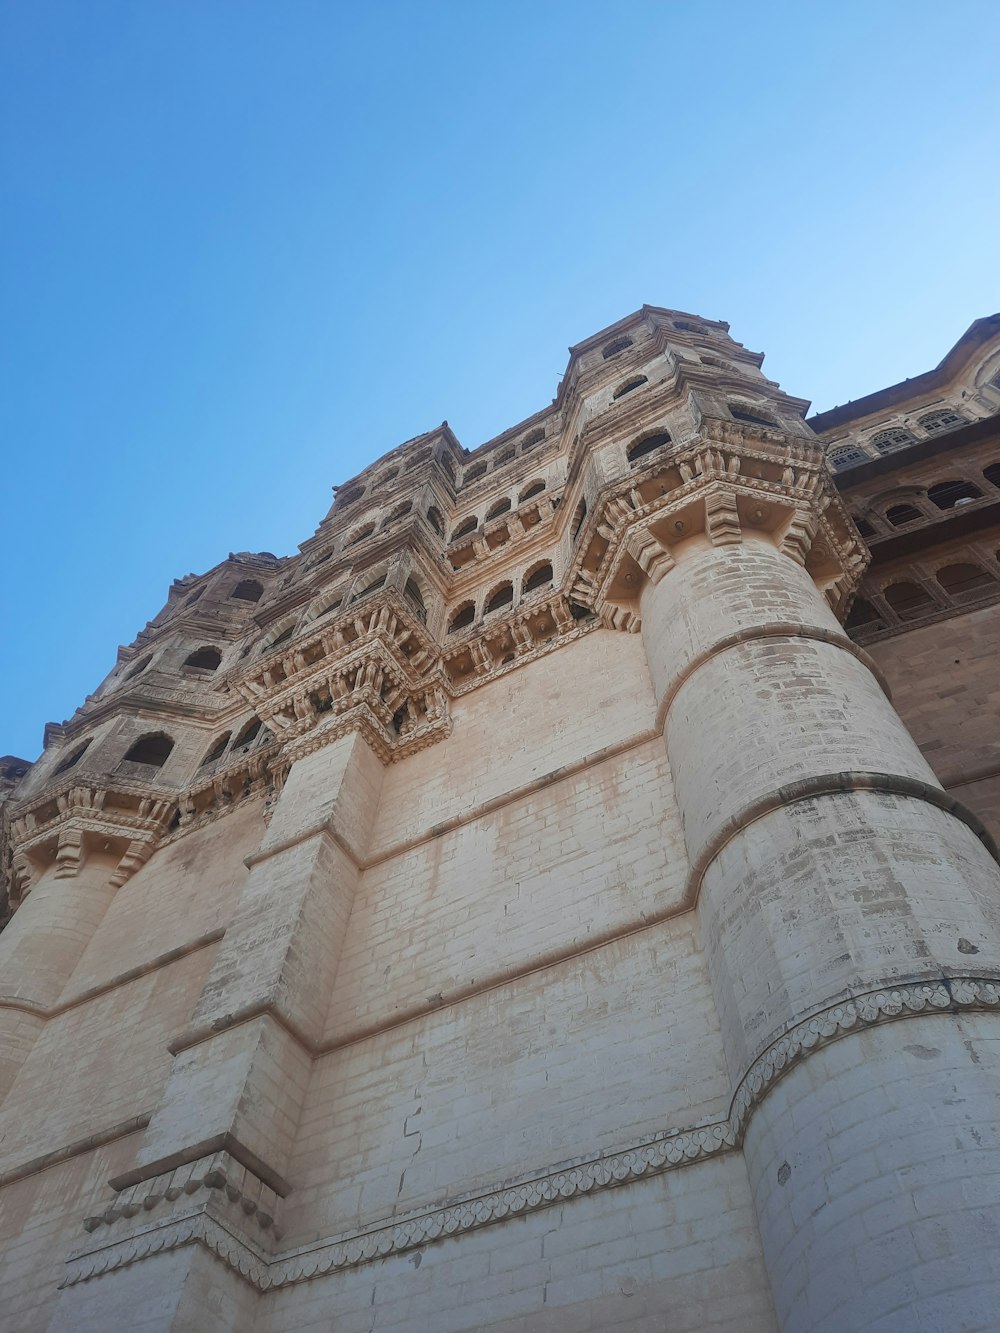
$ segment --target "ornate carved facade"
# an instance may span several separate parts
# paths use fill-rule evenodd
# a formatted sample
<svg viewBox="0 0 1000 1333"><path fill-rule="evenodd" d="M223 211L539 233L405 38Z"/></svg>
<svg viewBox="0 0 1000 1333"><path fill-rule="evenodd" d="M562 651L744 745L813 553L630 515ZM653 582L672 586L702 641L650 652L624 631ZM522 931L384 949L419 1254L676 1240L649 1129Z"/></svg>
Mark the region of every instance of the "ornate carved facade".
<svg viewBox="0 0 1000 1333"><path fill-rule="evenodd" d="M296 557L237 553L204 575L187 575L70 721L48 725L40 761L3 760L1 861L11 918L0 940L0 1299L11 1329L286 1330L805 1330L993 1328L1000 1295L993 1255L999 1180L1000 892L995 838L1000 829L1000 316L976 322L936 370L810 419L720 322L647 306L575 348L552 406L470 453L445 424L396 448L346 485Z"/></svg>

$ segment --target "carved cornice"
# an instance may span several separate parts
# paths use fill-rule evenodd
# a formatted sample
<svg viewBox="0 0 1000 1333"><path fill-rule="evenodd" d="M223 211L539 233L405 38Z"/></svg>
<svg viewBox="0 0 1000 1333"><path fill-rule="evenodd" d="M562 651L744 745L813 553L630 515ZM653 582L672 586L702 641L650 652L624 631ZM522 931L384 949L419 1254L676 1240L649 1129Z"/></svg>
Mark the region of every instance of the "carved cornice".
<svg viewBox="0 0 1000 1333"><path fill-rule="evenodd" d="M820 578L836 611L842 607L862 574L867 555L834 488L819 443L773 429L704 417L696 442L661 448L630 476L605 486L586 525L569 572L570 597L594 610L611 628L639 629L638 594L643 576L657 580L673 566L672 545L703 532L715 546L739 543L744 529L755 528L771 534L781 550Z"/></svg>
<svg viewBox="0 0 1000 1333"><path fill-rule="evenodd" d="M204 1161L171 1174L167 1188L155 1184L153 1204L145 1203L150 1181L133 1188L124 1207L120 1202L83 1225L94 1232L157 1206L172 1191L176 1200L208 1191L208 1200L167 1221L143 1226L111 1244L83 1249L69 1257L66 1287L168 1250L198 1243L260 1292L314 1279L527 1214L604 1189L614 1188L740 1149L753 1113L780 1079L812 1053L856 1031L907 1018L972 1011L995 1012L1000 1008L1000 977L959 976L915 980L840 999L791 1027L756 1058L739 1082L726 1118L683 1130L669 1130L619 1150L571 1160L552 1169L490 1190L476 1192L446 1205L385 1219L359 1230L274 1256L268 1254L274 1213L263 1212L270 1222L253 1237L238 1232L238 1212L244 1194L243 1177L230 1187L226 1171L215 1177ZM255 1185L250 1186L251 1214L257 1209ZM190 1190L184 1172L193 1172Z"/></svg>

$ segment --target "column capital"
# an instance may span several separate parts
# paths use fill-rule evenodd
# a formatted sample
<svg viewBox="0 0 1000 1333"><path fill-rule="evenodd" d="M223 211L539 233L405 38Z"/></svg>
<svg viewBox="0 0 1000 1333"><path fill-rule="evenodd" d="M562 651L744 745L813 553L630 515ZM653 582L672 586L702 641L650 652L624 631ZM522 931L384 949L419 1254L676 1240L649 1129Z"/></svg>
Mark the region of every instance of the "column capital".
<svg viewBox="0 0 1000 1333"><path fill-rule="evenodd" d="M645 581L658 582L675 564L672 547L701 535L714 546L739 544L749 529L769 536L779 550L806 568L835 611L841 613L867 565L867 551L836 490L820 444L768 428L760 428L704 417L697 439L665 446L640 460L633 473L603 487L569 571L570 597L595 612L607 626L635 631L642 625L638 597Z"/></svg>

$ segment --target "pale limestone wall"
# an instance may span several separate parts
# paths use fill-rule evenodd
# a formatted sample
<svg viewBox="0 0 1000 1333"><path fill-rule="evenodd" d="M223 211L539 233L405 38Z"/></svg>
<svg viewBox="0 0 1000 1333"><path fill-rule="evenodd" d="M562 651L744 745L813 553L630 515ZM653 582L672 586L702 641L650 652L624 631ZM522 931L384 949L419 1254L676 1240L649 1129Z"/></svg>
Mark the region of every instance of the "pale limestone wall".
<svg viewBox="0 0 1000 1333"><path fill-rule="evenodd" d="M130 1163L138 1135L133 1135L5 1185L0 1190L0 1325L6 1333L37 1333L47 1329L58 1299L58 1285L64 1274L66 1255L86 1238L80 1221L91 1209L93 1201L106 1193L106 1180ZM133 1327L127 1320L118 1326L123 1329Z"/></svg>
<svg viewBox="0 0 1000 1333"><path fill-rule="evenodd" d="M252 1333L319 1333L334 1327L338 1333L479 1333L577 1333L613 1329L636 1333L773 1333L777 1329L760 1255L760 1246L742 1158L736 1155L559 1205L504 1225L466 1234L409 1255L390 1258L328 1278L292 1286L265 1298Z"/></svg>
<svg viewBox="0 0 1000 1333"><path fill-rule="evenodd" d="M490 1189L510 1177L542 1173L561 1163L640 1143L672 1127L721 1119L728 1111L729 1092L705 963L691 913L345 1048L315 1062L290 1172L296 1183L295 1237L336 1233L462 1194Z"/></svg>

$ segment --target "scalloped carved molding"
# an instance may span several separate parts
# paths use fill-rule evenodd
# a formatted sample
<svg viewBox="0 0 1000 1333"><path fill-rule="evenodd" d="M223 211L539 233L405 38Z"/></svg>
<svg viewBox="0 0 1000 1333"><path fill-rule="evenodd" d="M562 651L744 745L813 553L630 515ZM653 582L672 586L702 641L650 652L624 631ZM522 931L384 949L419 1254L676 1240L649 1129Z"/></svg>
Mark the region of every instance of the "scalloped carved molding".
<svg viewBox="0 0 1000 1333"><path fill-rule="evenodd" d="M250 1172L208 1159L130 1189L127 1199L83 1224L93 1232L155 1209L162 1203L204 1195L198 1208L145 1226L124 1238L71 1254L63 1286L70 1286L168 1250L198 1243L260 1292L316 1278L577 1198L738 1150L754 1110L778 1081L813 1052L854 1032L905 1018L972 1011L997 1012L1000 1007L1000 978L963 976L906 982L843 999L806 1018L776 1039L755 1059L738 1084L727 1118L706 1125L662 1134L623 1149L590 1158L576 1159L520 1182L470 1196L443 1207L420 1211L282 1254L268 1255L269 1236L277 1239L269 1199L257 1220L259 1232L253 1239L241 1233L240 1217L257 1216L260 1182L245 1184Z"/></svg>

